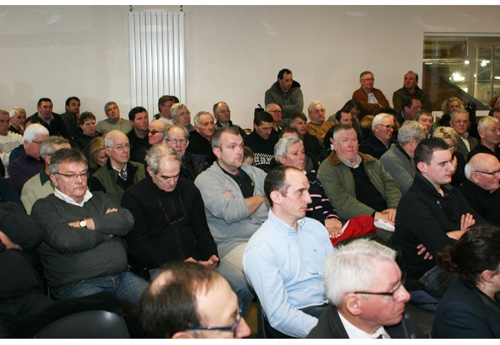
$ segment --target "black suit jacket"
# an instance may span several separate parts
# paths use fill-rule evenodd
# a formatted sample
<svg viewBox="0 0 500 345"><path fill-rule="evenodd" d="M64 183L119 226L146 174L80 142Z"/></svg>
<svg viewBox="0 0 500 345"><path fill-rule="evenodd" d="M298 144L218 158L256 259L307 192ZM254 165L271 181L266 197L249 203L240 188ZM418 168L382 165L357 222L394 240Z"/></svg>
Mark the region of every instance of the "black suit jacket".
<svg viewBox="0 0 500 345"><path fill-rule="evenodd" d="M52 113L53 118L50 122L49 126L42 118L41 120L41 124L43 125L47 128L49 132L49 136L61 136L69 140L71 140L71 136L61 116L62 115L60 115L56 113ZM38 112L29 117L29 119L39 118Z"/></svg>

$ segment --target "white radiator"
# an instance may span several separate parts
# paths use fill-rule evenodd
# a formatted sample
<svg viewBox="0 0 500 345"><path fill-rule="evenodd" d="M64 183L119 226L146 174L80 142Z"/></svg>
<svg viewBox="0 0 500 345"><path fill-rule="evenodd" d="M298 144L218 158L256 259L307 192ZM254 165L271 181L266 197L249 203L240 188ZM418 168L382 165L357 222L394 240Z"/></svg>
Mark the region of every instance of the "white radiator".
<svg viewBox="0 0 500 345"><path fill-rule="evenodd" d="M187 103L185 83L185 47L184 12L138 12L129 14L130 61L131 67L131 107L142 106L148 110L150 120L158 111L158 99L163 95L176 95L182 103Z"/></svg>

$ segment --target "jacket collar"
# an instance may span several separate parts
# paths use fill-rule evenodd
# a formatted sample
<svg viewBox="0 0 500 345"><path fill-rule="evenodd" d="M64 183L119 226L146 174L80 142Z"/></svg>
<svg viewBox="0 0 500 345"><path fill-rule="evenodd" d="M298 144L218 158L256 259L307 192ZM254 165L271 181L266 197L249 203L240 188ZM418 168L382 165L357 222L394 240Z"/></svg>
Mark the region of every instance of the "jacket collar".
<svg viewBox="0 0 500 345"><path fill-rule="evenodd" d="M343 163L340 158L336 155L335 151L332 151L328 158L329 162L334 166L338 164ZM375 158L358 151L358 154L361 158L362 163L369 162L375 161Z"/></svg>

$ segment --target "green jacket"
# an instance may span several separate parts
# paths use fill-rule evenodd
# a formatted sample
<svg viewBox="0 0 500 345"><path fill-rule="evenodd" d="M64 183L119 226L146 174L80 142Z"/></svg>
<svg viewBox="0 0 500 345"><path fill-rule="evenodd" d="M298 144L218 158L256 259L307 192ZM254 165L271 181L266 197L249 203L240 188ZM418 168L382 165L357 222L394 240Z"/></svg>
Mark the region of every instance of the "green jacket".
<svg viewBox="0 0 500 345"><path fill-rule="evenodd" d="M335 152L332 152L329 157L322 162L317 173L317 177L323 186L327 196L343 222L360 215L373 215L376 210L360 202L356 199L355 188L355 182L349 167L344 164L338 157ZM361 158L366 172L370 180L375 187L382 195L387 204L387 208L396 208L401 197L401 193L397 183L384 168L380 162L371 156L358 152Z"/></svg>

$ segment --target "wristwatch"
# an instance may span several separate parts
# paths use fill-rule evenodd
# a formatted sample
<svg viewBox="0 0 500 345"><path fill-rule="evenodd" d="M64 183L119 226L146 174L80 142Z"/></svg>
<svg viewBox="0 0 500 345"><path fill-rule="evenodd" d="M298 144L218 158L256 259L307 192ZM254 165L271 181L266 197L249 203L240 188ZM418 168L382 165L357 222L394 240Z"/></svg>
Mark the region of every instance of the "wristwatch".
<svg viewBox="0 0 500 345"><path fill-rule="evenodd" d="M85 228L87 227L87 223L85 219L82 219L82 221L81 219L79 223L80 227L81 228Z"/></svg>

